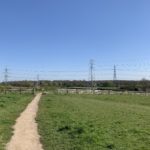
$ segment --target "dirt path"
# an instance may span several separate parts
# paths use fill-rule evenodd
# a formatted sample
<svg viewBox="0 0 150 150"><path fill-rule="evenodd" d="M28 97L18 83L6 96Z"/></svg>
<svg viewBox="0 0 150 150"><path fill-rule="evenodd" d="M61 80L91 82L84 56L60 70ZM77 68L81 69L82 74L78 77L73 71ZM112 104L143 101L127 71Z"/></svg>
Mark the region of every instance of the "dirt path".
<svg viewBox="0 0 150 150"><path fill-rule="evenodd" d="M25 110L16 121L16 123L14 127L14 134L11 139L9 143L7 144L6 149L7 150L43 150L42 146L40 142L40 138L38 134L37 123L36 124L35 119L38 109L38 104L40 100L41 96L41 93L39 93L27 107Z"/></svg>

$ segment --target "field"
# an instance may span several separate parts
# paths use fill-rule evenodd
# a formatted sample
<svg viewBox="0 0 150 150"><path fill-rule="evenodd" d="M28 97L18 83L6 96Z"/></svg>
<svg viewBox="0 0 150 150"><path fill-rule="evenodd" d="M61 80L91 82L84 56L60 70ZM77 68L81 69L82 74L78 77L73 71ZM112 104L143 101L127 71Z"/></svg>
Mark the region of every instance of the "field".
<svg viewBox="0 0 150 150"><path fill-rule="evenodd" d="M39 109L37 120L39 124L39 131L41 135L41 141L44 146L44 150L112 150L150 150L150 97L143 96L121 95L58 95L48 94L50 95L45 95L40 103L40 111Z"/></svg>
<svg viewBox="0 0 150 150"><path fill-rule="evenodd" d="M3 95L5 94L0 94L0 150L4 150L5 144L10 140L12 133L12 127L15 123L16 118L18 117L20 113L24 110L27 105L32 99L33 96L30 94L21 94L23 95L18 94L14 93L16 94L9 94Z"/></svg>

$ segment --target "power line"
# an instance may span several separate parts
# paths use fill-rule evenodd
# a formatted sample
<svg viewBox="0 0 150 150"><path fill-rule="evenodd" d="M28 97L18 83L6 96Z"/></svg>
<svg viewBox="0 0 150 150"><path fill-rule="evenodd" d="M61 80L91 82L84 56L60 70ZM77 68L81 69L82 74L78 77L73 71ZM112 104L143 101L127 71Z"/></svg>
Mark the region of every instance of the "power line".
<svg viewBox="0 0 150 150"><path fill-rule="evenodd" d="M6 86L7 84L9 75L8 77L8 68L6 67L4 71L4 80Z"/></svg>
<svg viewBox="0 0 150 150"><path fill-rule="evenodd" d="M119 73L119 79L128 78L133 78L137 79L145 77L150 78L150 69L149 67L150 63L136 63L136 62L133 64L117 64L116 62L113 68L111 64L107 64L101 65L103 64L96 65L96 69L97 68L95 71L95 67L94 60L90 60L89 69L91 70L86 69L72 70L73 69L67 70L49 70L39 69L41 70L33 69L15 69L12 71L11 69L11 74L8 69L9 68L5 68L4 72L2 69L2 73L0 76L2 78L4 78L4 82L7 84L9 77L9 81L12 80L34 80L36 86L36 82L38 85L39 83L37 75L39 72L41 80L87 80L87 79L92 82L90 82L92 90L94 87L95 74L97 75L97 79L111 79L112 81L112 72L113 74L113 80L117 80ZM88 71L89 73L89 80L88 77Z"/></svg>
<svg viewBox="0 0 150 150"><path fill-rule="evenodd" d="M38 88L39 84L39 74L37 74L37 85L36 85Z"/></svg>
<svg viewBox="0 0 150 150"><path fill-rule="evenodd" d="M90 62L90 76L91 86L91 90L94 90L94 60L91 59Z"/></svg>
<svg viewBox="0 0 150 150"><path fill-rule="evenodd" d="M116 81L117 79L116 66L114 64L114 69L113 80Z"/></svg>

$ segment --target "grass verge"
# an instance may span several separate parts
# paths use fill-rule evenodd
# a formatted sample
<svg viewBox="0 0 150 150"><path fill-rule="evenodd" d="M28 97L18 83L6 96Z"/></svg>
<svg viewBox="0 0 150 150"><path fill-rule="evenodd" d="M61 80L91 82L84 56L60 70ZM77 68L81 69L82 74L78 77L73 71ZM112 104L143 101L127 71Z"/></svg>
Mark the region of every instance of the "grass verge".
<svg viewBox="0 0 150 150"><path fill-rule="evenodd" d="M19 117L20 113L24 110L27 105L32 99L33 96L30 94L22 94L22 95L14 93L12 95L12 93L10 94L5 94L7 95L1 94L0 95L0 150L4 150L5 148L6 143L9 141L12 135L12 127L15 123L16 118Z"/></svg>

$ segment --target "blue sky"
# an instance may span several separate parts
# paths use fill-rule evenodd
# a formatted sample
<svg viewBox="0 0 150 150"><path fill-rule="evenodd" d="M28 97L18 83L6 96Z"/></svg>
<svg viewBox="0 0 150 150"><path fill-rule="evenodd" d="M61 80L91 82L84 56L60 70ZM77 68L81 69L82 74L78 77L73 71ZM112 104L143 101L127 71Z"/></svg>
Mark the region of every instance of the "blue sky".
<svg viewBox="0 0 150 150"><path fill-rule="evenodd" d="M41 74L41 78L46 79L88 79L89 59L95 59L95 79L112 79L113 75L113 65L116 64L117 68L117 73L118 79L133 79L150 78L150 41L150 8L150 0L43 0L0 0L0 60L1 80L3 80L2 72L6 66L9 68L12 78L28 78L37 74ZM67 71L65 72L56 72L50 73L50 71ZM84 71L73 73L71 71Z"/></svg>

